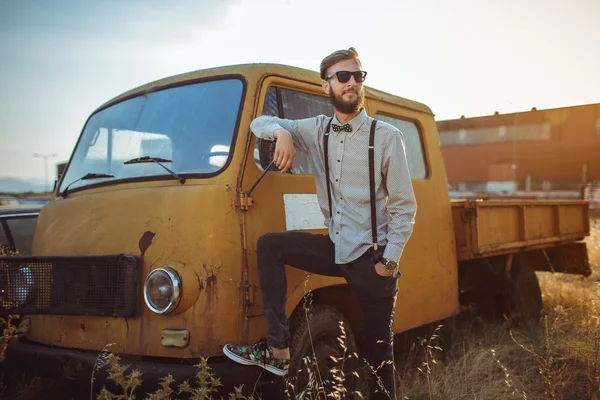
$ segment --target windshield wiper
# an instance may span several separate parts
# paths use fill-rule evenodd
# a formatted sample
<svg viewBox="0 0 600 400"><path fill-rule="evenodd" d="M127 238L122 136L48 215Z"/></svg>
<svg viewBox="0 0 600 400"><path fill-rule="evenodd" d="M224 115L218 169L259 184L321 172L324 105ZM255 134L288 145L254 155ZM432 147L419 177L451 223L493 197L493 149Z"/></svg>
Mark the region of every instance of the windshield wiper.
<svg viewBox="0 0 600 400"><path fill-rule="evenodd" d="M135 158L124 162L124 164L147 163L148 162L172 162L172 160L162 158L158 157L144 156L143 157Z"/></svg>
<svg viewBox="0 0 600 400"><path fill-rule="evenodd" d="M186 182L185 178L179 175L162 164L163 163L172 162L171 160L157 157L143 156L144 157L135 158L124 162L125 165L141 163L147 163L151 162L155 163L159 165L167 171L172 176L178 180L182 185Z"/></svg>
<svg viewBox="0 0 600 400"><path fill-rule="evenodd" d="M63 191L61 195L64 198L66 198L68 193L69 188L75 183L80 181L82 180L86 180L102 178L113 178L114 176L115 175L100 173L88 173L86 174L80 178L70 183Z"/></svg>

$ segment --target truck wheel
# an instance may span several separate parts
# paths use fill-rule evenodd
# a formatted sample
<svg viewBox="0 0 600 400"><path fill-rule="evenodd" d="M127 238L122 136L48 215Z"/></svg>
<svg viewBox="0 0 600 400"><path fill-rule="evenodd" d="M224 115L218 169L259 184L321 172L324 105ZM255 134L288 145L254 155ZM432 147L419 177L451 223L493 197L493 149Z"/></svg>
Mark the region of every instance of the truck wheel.
<svg viewBox="0 0 600 400"><path fill-rule="evenodd" d="M342 384L347 393L354 393L356 386L356 378L353 373L358 365L357 348L354 335L350 326L343 314L333 307L326 305L312 303L307 311L301 308L296 311L292 317L290 323L292 330L290 349L292 357L288 377L287 389L291 398L303 397L310 398L321 398L324 394L340 392L339 388ZM314 395L299 396L304 391ZM342 359L338 363L333 359ZM339 381L339 377L343 377L343 381ZM343 331L339 325L343 325Z"/></svg>
<svg viewBox="0 0 600 400"><path fill-rule="evenodd" d="M510 290L508 301L508 307L509 315L517 321L529 326L534 326L538 324L540 320L543 305L541 291L537 277L534 271L529 265L521 263L514 263L511 269Z"/></svg>

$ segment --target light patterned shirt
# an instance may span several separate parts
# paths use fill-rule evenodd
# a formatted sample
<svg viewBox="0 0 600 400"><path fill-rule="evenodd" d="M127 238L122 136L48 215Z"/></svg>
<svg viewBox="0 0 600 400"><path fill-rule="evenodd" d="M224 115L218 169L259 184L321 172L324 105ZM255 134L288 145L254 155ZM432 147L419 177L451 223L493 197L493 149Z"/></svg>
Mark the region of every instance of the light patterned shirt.
<svg viewBox="0 0 600 400"><path fill-rule="evenodd" d="M348 123L352 126L352 132L335 132L331 127L329 138L329 170L331 185L332 217L329 210L324 161L323 138L330 117L322 115L308 119L289 120L268 116L261 116L252 121L250 128L255 135L263 139L274 140L274 131L283 128L291 133L295 147L307 154L316 185L318 202L328 227L330 237L335 246L335 263L340 264L350 263L362 255L372 245L368 150L369 134L372 121L364 109ZM399 261L403 250L413 230L416 205L406 158L403 135L396 127L381 121L377 121L374 143L376 213L378 246L386 245L383 257ZM332 123L342 125L334 116Z"/></svg>

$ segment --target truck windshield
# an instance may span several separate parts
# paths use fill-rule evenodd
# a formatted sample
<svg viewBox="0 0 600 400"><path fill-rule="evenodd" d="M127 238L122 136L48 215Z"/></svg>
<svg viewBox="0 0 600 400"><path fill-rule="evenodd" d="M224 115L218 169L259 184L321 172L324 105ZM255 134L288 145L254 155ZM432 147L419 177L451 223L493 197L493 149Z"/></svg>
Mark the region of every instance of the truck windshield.
<svg viewBox="0 0 600 400"><path fill-rule="evenodd" d="M174 87L138 96L115 104L96 113L89 118L59 188L59 194L71 183L69 191L91 185L111 183L119 180L137 178L145 180L160 179L170 174L157 163L123 164L129 160L142 157L156 157L171 160L167 166L179 175L191 174L200 177L216 173L225 167L230 156L243 92L243 82L239 79L222 79ZM75 181L86 174L101 174L114 176Z"/></svg>

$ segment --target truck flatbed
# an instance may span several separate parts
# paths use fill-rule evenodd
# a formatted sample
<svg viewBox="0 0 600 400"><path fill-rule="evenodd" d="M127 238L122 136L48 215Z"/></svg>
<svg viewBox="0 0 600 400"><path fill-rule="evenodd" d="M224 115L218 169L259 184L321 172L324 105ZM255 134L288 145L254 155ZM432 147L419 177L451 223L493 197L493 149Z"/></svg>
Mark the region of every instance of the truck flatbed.
<svg viewBox="0 0 600 400"><path fill-rule="evenodd" d="M458 262L472 259L512 253L520 251L545 248L582 239L589 234L588 203L582 200L525 200L513 199L492 200L458 199L452 201L452 215L456 240L457 258Z"/></svg>

